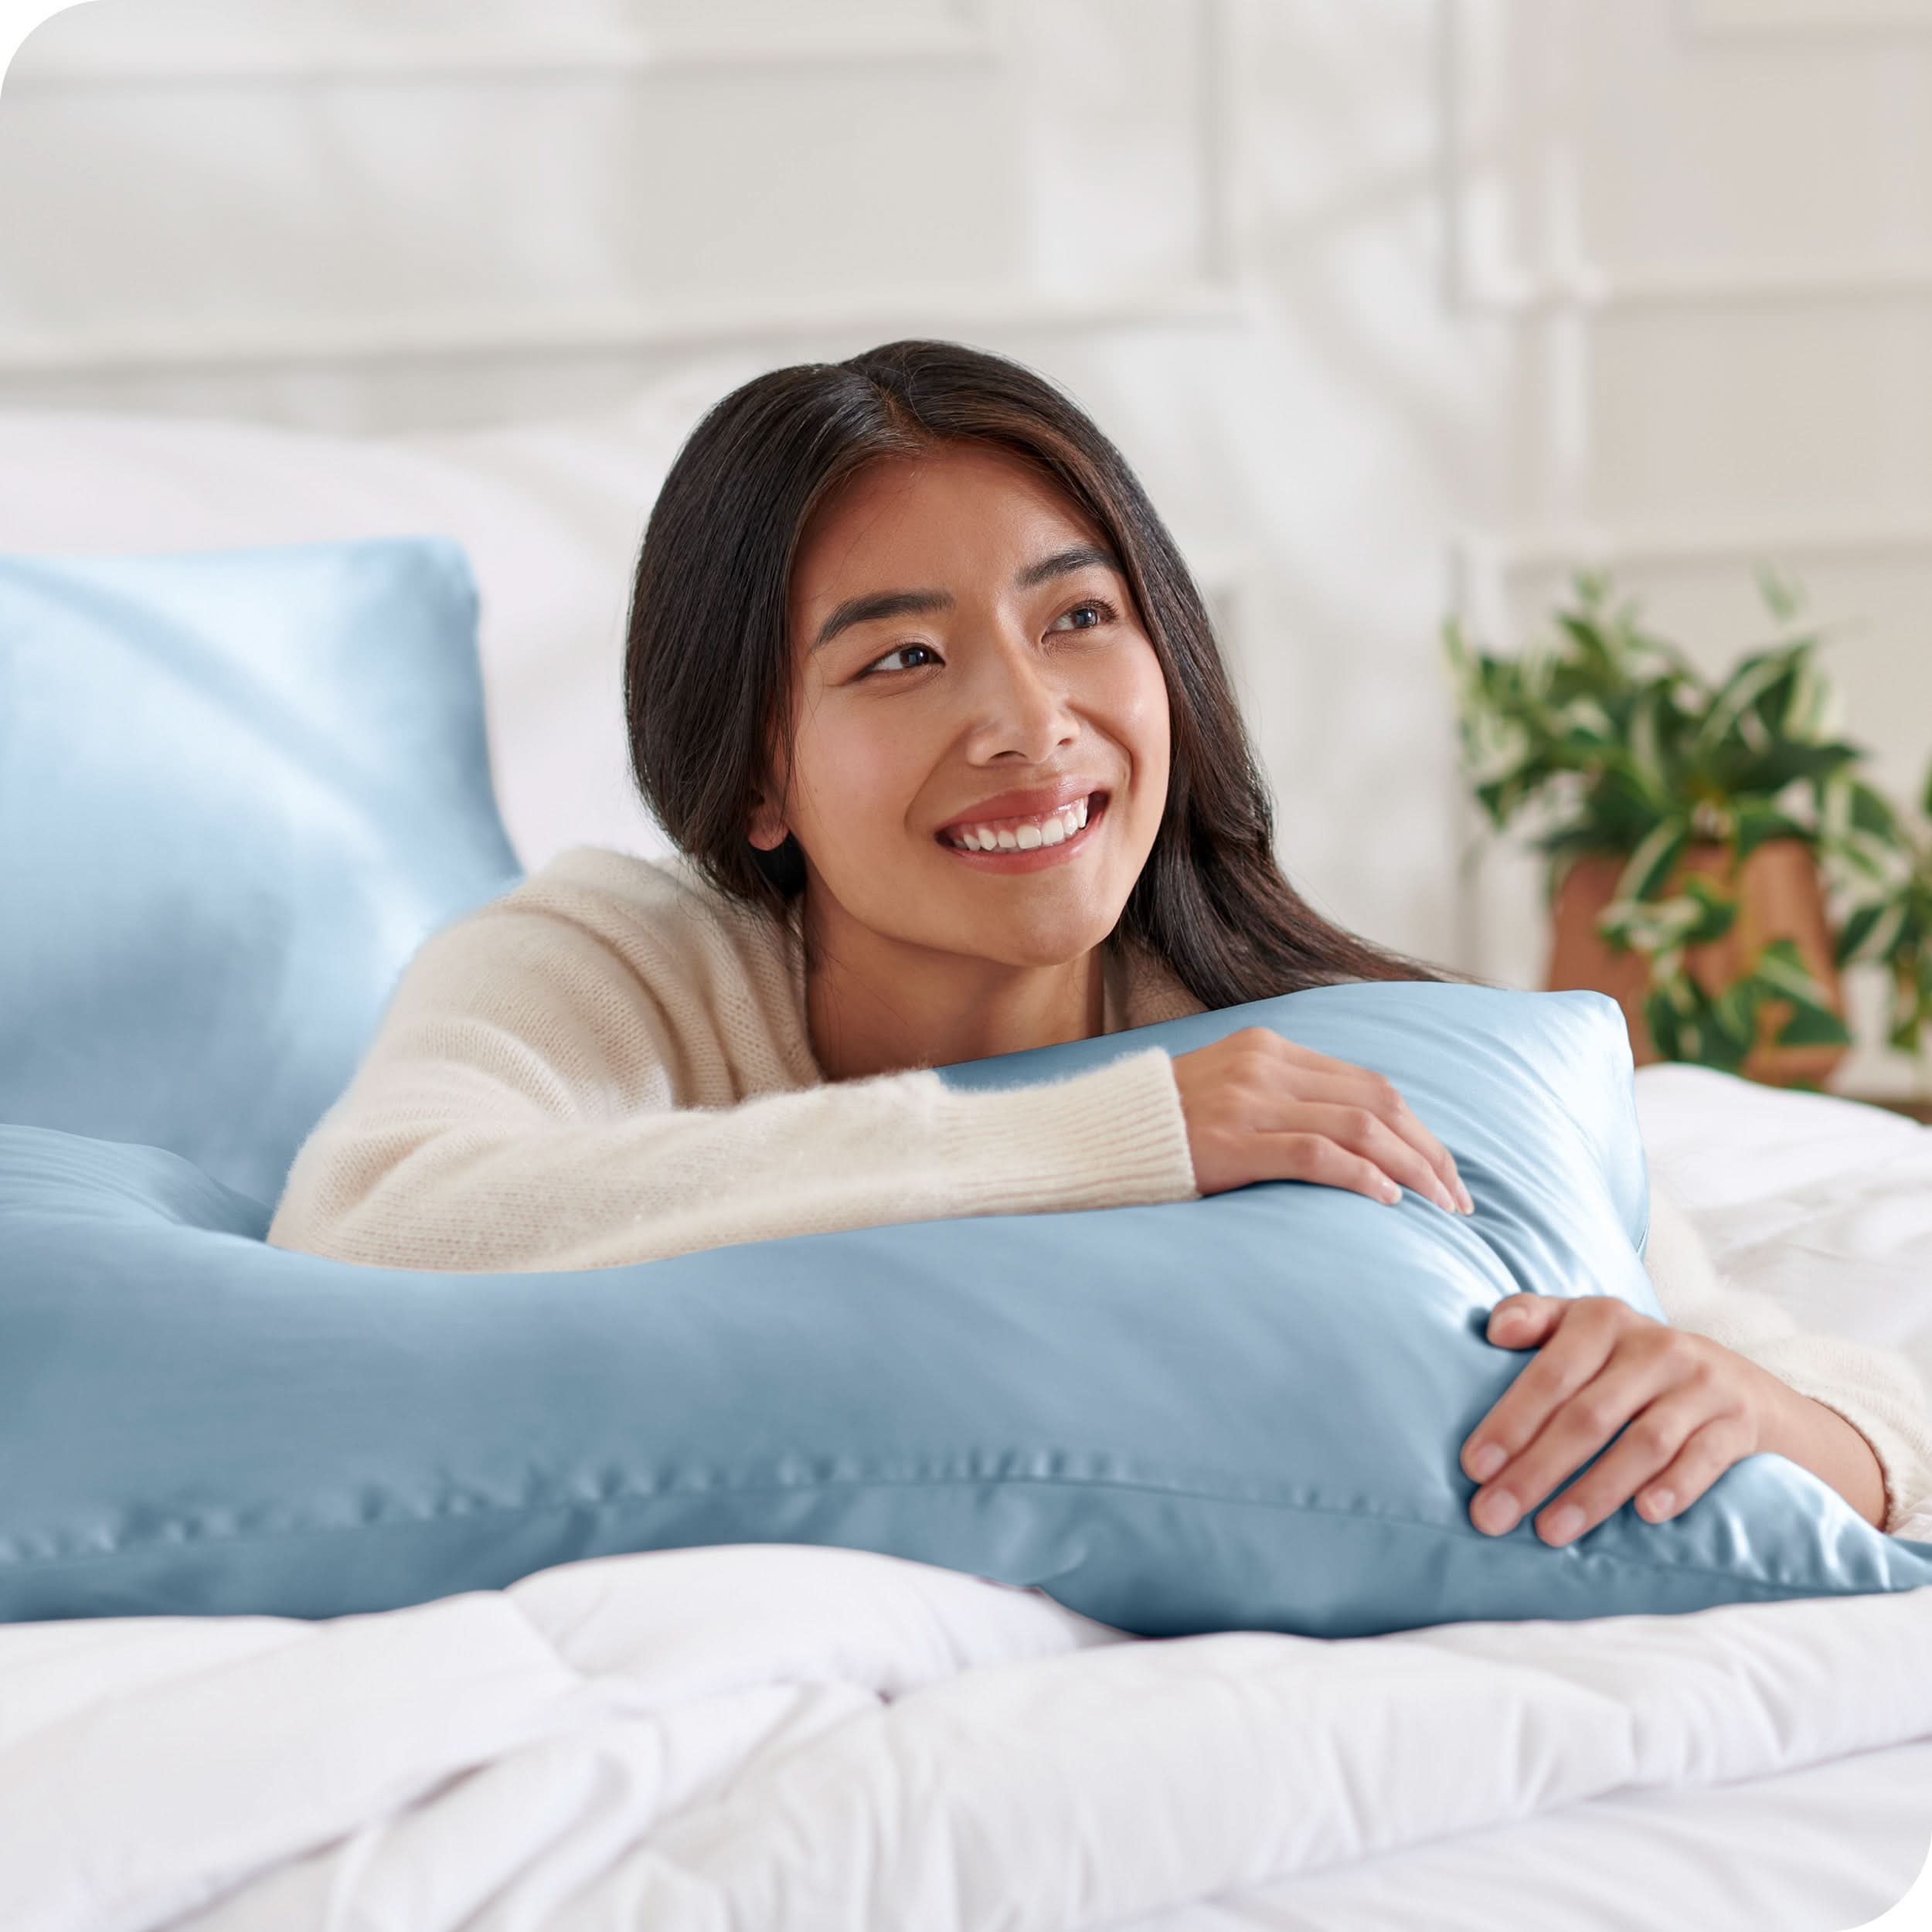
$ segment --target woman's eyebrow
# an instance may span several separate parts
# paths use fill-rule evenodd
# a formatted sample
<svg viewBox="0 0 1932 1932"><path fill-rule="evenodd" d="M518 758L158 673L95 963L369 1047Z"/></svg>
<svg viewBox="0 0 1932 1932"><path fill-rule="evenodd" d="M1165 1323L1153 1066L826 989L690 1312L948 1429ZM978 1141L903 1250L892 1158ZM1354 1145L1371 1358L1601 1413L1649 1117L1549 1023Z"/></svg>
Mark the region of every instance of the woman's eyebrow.
<svg viewBox="0 0 1932 1932"><path fill-rule="evenodd" d="M811 648L815 653L843 631L855 625L895 617L952 607L954 600L950 593L931 590L870 593L848 599L838 604L821 626ZM1022 567L1013 577L1013 587L1023 590L1093 564L1102 565L1124 577L1117 558L1104 546L1083 543L1065 547Z"/></svg>

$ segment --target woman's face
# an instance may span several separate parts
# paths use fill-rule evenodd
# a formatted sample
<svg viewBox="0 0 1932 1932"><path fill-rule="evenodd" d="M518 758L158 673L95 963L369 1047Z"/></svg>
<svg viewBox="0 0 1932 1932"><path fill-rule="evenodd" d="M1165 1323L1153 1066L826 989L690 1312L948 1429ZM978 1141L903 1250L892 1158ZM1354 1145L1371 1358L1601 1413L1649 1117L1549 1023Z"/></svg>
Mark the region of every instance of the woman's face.
<svg viewBox="0 0 1932 1932"><path fill-rule="evenodd" d="M1104 539L1046 478L1005 451L971 444L870 464L819 510L804 534L788 599L797 722L788 793L760 802L750 832L767 849L791 830L804 850L815 919L831 932L842 914L877 934L927 949L1032 967L1072 961L1111 933L1148 855L1162 818L1168 780L1170 711L1160 664L1133 604ZM1085 809L1085 828L1061 836Z"/></svg>

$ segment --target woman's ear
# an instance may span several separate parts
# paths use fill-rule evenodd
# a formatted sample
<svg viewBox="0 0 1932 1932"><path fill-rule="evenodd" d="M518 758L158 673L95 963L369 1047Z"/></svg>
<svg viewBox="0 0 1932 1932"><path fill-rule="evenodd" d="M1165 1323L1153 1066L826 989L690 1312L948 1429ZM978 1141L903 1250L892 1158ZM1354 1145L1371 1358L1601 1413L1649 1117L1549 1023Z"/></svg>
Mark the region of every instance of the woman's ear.
<svg viewBox="0 0 1932 1932"><path fill-rule="evenodd" d="M750 817L747 835L750 843L761 849L773 850L782 844L787 835L787 829L776 806L761 793L757 796Z"/></svg>

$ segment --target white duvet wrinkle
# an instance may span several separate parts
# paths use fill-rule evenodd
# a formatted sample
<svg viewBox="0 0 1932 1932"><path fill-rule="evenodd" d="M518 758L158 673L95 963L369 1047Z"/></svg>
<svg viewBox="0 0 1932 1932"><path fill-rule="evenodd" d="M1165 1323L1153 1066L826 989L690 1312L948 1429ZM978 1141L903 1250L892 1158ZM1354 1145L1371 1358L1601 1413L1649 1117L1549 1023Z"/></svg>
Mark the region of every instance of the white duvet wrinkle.
<svg viewBox="0 0 1932 1932"><path fill-rule="evenodd" d="M528 1932L580 1922L608 1926L620 1922L605 1916L614 1869L668 1816L726 1786L741 1767L782 1742L844 1720L862 1692L773 1686L682 1706L657 1717L611 1717L572 1733L539 1740L458 1779L430 1798L289 1866L171 1932L261 1932L267 1927L335 1925L332 1912L352 1902L355 1932Z"/></svg>
<svg viewBox="0 0 1932 1932"><path fill-rule="evenodd" d="M267 1617L156 1617L71 1620L8 1626L0 1634L0 1778L5 1776L5 1757L40 1730L113 1700L221 1670L233 1662L306 1641L315 1626L294 1620Z"/></svg>
<svg viewBox="0 0 1932 1932"><path fill-rule="evenodd" d="M572 1728L600 1696L563 1665L500 1595L478 1592L398 1612L344 1617L317 1624L304 1638L160 1683L44 1727L0 1761L0 1804L12 1855L0 1854L0 1924L12 1932L87 1932L162 1923L268 1866L338 1837L537 1734Z"/></svg>
<svg viewBox="0 0 1932 1932"><path fill-rule="evenodd" d="M1522 1674L1535 1708L1517 1694L1518 1674L1353 1644L1231 1632L983 1670L907 1697L771 1771L750 1773L720 1806L695 1812L660 1835L655 1852L706 1879L727 1898L735 1923L942 1932L1063 1932L1354 1857L1612 1789L1628 1774L1628 1719L1607 1699ZM804 1859L815 1900L884 1899L888 1911L770 1919L783 1879L796 1885ZM901 1833L877 1845L879 1870L837 1872L838 1847L865 1842L897 1805L910 1807ZM953 1872L982 1868L994 1847L1004 1879L995 1903L951 1882ZM1381 1792L1373 1823L1365 1825L1362 1793ZM1206 1776L1175 1775L1175 1765L1212 1767Z"/></svg>
<svg viewBox="0 0 1932 1932"><path fill-rule="evenodd" d="M1687 1614L1446 1625L1396 1634L1379 1641L1537 1671L1609 1696L1633 1717L1638 1756L1633 1781L1641 1785L1706 1784L1795 1770L1854 1751L1932 1735L1932 1594L1931 1588L1849 1599L1817 1598L1718 1606ZM1847 1659L1847 1630L1854 1621L1859 1631L1857 1668Z"/></svg>
<svg viewBox="0 0 1932 1932"><path fill-rule="evenodd" d="M508 1594L570 1665L590 1673L625 1675L655 1702L718 1694L755 1682L851 1682L887 1699L983 1664L1133 1639L1039 1594L992 1583L974 1576L876 1553L811 1545L725 1545L603 1557L558 1566L511 1585Z"/></svg>

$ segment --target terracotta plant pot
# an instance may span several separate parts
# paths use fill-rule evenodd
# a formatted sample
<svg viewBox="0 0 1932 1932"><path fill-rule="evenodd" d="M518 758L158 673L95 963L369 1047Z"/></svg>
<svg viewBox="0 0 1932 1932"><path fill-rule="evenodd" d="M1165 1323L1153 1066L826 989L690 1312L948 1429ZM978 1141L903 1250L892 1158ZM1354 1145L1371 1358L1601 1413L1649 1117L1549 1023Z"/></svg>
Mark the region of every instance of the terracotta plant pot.
<svg viewBox="0 0 1932 1932"><path fill-rule="evenodd" d="M1760 845L1744 862L1740 879L1733 876L1730 848L1718 842L1693 844L1674 869L1661 896L1669 897L1688 870L1717 878L1740 898L1739 913L1730 933L1717 941L1687 948L1685 966L1695 983L1713 995L1736 981L1764 943L1789 937L1835 1013L1844 1018L1843 990L1832 957L1832 939L1812 850L1804 841L1784 838ZM1611 903L1625 860L1610 855L1587 855L1574 864L1560 882L1552 906L1552 951L1545 983L1550 990L1590 988L1615 998L1624 1012L1636 1065L1660 1060L1642 1011L1648 963L1640 954L1614 951L1596 930L1595 920ZM1773 1085L1823 1081L1849 1050L1842 1045L1778 1046L1771 1043L1794 1010L1787 1000L1767 1000L1760 1009L1758 1040L1741 1070L1747 1078Z"/></svg>

